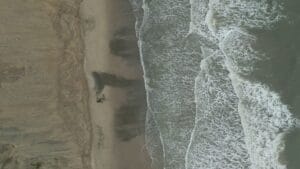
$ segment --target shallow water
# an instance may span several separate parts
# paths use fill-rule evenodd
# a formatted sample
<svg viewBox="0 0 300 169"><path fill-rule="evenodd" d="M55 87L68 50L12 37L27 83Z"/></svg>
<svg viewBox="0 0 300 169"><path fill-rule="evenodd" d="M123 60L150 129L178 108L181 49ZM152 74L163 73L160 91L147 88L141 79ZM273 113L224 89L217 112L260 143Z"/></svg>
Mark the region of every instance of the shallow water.
<svg viewBox="0 0 300 169"><path fill-rule="evenodd" d="M149 131L157 129L157 132L148 132L150 138L157 134L161 143L149 143L147 148L153 152L157 149L156 145L162 149L161 156L156 153L152 154L153 162L162 161L160 168L180 169L185 168L229 168L274 169L299 168L296 157L299 152L297 139L299 123L300 84L298 76L300 72L299 52L300 38L299 30L300 22L300 3L295 0L276 1L260 0L249 1L245 0L220 0L162 1L154 0L141 2L137 0L131 0L137 17L136 29L139 42L140 53L145 74L148 106L148 113L154 122L148 123Z"/></svg>

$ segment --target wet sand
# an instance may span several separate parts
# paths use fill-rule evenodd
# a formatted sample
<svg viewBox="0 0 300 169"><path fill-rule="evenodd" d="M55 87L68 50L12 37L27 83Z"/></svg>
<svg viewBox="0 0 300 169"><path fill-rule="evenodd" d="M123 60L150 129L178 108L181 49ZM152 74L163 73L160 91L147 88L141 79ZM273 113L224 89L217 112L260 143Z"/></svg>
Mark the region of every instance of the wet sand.
<svg viewBox="0 0 300 169"><path fill-rule="evenodd" d="M146 104L144 86L142 76L143 76L138 54L137 41L134 28L135 19L132 13L129 2L125 0L91 0L83 2L81 10L85 35L85 55L86 53L85 68L89 86L89 104L93 128L92 159L92 165L93 169L150 169L150 159L147 154L145 146L144 133L145 116Z"/></svg>

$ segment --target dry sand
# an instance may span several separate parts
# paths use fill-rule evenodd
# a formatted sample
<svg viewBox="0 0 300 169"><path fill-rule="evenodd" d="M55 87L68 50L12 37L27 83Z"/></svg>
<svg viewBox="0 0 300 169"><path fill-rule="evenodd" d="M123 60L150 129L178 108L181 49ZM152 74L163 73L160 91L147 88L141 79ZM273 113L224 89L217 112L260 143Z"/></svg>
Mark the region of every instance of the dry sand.
<svg viewBox="0 0 300 169"><path fill-rule="evenodd" d="M91 141L91 129L86 78L83 69L84 53L79 12L80 6L80 1L58 0L0 0L0 102L0 169L91 169L90 157Z"/></svg>
<svg viewBox="0 0 300 169"><path fill-rule="evenodd" d="M144 133L145 105L145 94L142 76L142 69L140 65L138 54L137 41L135 35L134 24L135 20L128 0L89 0L82 3L82 10L85 26L85 31L86 57L85 68L89 83L90 93L90 108L92 119L93 129L92 163L94 169L150 169L150 161L145 148ZM107 99L102 103L96 103L96 90L104 94ZM98 78L95 86L95 77L91 76L92 72L98 72L103 79ZM102 81L108 85L99 84Z"/></svg>

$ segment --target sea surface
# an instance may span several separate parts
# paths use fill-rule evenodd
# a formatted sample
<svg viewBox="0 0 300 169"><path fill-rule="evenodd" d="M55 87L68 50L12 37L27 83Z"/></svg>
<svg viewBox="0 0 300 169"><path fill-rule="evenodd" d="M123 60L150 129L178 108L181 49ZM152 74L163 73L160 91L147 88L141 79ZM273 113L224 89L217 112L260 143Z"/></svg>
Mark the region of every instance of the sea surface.
<svg viewBox="0 0 300 169"><path fill-rule="evenodd" d="M139 42L140 55L144 73L148 104L146 126L146 133L147 147L151 156L153 169L300 169L300 132L299 128L300 104L300 1L296 0L150 0L130 0L136 17L136 32Z"/></svg>

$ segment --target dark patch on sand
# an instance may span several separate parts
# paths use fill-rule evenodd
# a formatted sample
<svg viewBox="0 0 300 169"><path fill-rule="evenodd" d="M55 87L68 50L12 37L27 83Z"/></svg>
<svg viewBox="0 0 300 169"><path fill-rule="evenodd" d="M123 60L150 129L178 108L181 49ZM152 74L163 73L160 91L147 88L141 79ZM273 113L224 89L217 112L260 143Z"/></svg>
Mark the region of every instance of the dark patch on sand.
<svg viewBox="0 0 300 169"><path fill-rule="evenodd" d="M145 127L146 105L146 98L145 94L144 83L143 82L139 82L139 83L132 84L130 87L126 88L127 94L127 103L119 107L116 111L114 120L115 131L119 139L123 141L128 141L133 138L139 135L144 134Z"/></svg>
<svg viewBox="0 0 300 169"><path fill-rule="evenodd" d="M25 69L24 67L20 67L7 63L1 63L0 61L0 86L1 88L1 83L12 83L18 80L24 76L25 74Z"/></svg>
<svg viewBox="0 0 300 169"><path fill-rule="evenodd" d="M133 79L134 80L124 78L122 77L107 73L102 72L100 73L96 72L92 72L92 76L94 80L95 85L95 89L97 92L101 92L106 85L114 87L128 87L137 83L140 83L141 80L137 80Z"/></svg>
<svg viewBox="0 0 300 169"><path fill-rule="evenodd" d="M97 145L99 149L100 148L103 147L104 141L104 135L102 127L97 125L96 127L98 139Z"/></svg>
<svg viewBox="0 0 300 169"><path fill-rule="evenodd" d="M42 166L42 162L33 162L35 163L31 163L31 166L35 169L40 169Z"/></svg>
<svg viewBox="0 0 300 169"><path fill-rule="evenodd" d="M106 99L105 95L101 93L106 85L109 86L113 87L126 88L133 86L143 86L143 82L142 80L138 80L132 79L134 80L127 79L111 74L102 72L100 73L96 72L92 72L92 76L94 80L95 89L96 95L96 101L99 103L101 103L105 101Z"/></svg>
<svg viewBox="0 0 300 169"><path fill-rule="evenodd" d="M142 133L143 124L142 126L142 124L144 120L141 116L142 112L139 111L139 106L121 106L116 114L115 123L115 130L119 138L123 141L127 141L136 136Z"/></svg>
<svg viewBox="0 0 300 169"><path fill-rule="evenodd" d="M29 158L24 161L26 161L25 163L26 169L41 169L46 168L44 169L49 168L61 169L65 167L69 167L66 159L62 157L48 158L47 159L43 157L40 157L36 158Z"/></svg>
<svg viewBox="0 0 300 169"><path fill-rule="evenodd" d="M100 92L101 93L104 88L104 81L99 73L95 72L92 72L91 74L93 78L94 82L94 84L96 92Z"/></svg>
<svg viewBox="0 0 300 169"><path fill-rule="evenodd" d="M89 19L85 19L83 22L83 28L85 32L94 30L96 26L96 22L94 18L87 18Z"/></svg>
<svg viewBox="0 0 300 169"><path fill-rule="evenodd" d="M145 127L146 105L146 98L144 82L142 79L134 80L129 80L112 75L108 74L101 74L102 82L103 80L104 85L108 85L116 87L121 87L126 90L127 94L126 98L127 100L126 104L122 105L115 111L114 124L116 135L120 140L124 141L128 141L137 136L144 134ZM140 60L136 34L135 27L135 23L133 19L132 22L127 22L125 26L118 28L114 33L109 43L110 52L113 56L122 58L130 67L136 67L138 71L142 71ZM130 17L134 17L131 10L127 12Z"/></svg>
<svg viewBox="0 0 300 169"><path fill-rule="evenodd" d="M110 41L109 45L111 53L115 55L113 56L119 56L128 60L126 61L138 61L139 59L139 52L137 44L137 40L134 29L131 29L124 27L115 32L112 39Z"/></svg>
<svg viewBox="0 0 300 169"><path fill-rule="evenodd" d="M5 169L12 161L13 152L15 148L15 146L11 144L0 144L0 167L1 169Z"/></svg>

